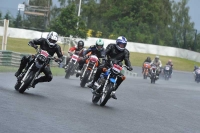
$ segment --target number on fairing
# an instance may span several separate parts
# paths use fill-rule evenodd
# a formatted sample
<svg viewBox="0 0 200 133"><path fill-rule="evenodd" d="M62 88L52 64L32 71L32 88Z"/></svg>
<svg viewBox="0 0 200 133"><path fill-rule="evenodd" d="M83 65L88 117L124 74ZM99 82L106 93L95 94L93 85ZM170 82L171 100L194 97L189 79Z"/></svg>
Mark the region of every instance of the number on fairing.
<svg viewBox="0 0 200 133"><path fill-rule="evenodd" d="M164 69L168 70L171 68L167 67Z"/></svg>
<svg viewBox="0 0 200 133"><path fill-rule="evenodd" d="M49 55L47 51L43 50L41 50L40 54L46 57L46 59Z"/></svg>
<svg viewBox="0 0 200 133"><path fill-rule="evenodd" d="M77 61L79 56L74 54L73 53L72 58L73 60Z"/></svg>
<svg viewBox="0 0 200 133"><path fill-rule="evenodd" d="M119 73L121 72L122 68L121 66L114 64L112 68L114 70Z"/></svg>

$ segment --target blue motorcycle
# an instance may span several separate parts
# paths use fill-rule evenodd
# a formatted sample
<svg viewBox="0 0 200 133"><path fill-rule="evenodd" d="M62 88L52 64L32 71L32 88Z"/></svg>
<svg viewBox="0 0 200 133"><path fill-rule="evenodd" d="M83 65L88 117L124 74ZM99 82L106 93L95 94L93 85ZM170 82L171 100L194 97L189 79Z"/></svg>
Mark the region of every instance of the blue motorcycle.
<svg viewBox="0 0 200 133"><path fill-rule="evenodd" d="M105 72L101 74L99 79L94 84L93 88L91 90L93 94L92 101L94 103L100 103L100 106L104 106L107 102L112 96L115 90L116 84L116 82L119 77L123 79L124 81L125 77L125 76L122 75L121 72L123 68L124 67L128 68L126 67L128 66L123 66L116 63L113 63L109 69L103 68L103 72Z"/></svg>

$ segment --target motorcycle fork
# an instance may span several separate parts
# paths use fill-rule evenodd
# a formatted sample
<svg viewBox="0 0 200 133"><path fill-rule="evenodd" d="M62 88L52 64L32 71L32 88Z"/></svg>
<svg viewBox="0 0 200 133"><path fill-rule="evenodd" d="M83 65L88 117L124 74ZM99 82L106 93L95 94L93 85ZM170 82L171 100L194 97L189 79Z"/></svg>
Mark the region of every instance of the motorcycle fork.
<svg viewBox="0 0 200 133"><path fill-rule="evenodd" d="M107 85L108 81L110 77L110 73L107 77L107 78L104 85L102 91L103 89L103 93L104 92Z"/></svg>
<svg viewBox="0 0 200 133"><path fill-rule="evenodd" d="M93 67L88 78L89 81L94 70L96 62L93 66Z"/></svg>
<svg viewBox="0 0 200 133"><path fill-rule="evenodd" d="M89 66L90 61L89 61L86 66L81 77L83 78L86 70L87 70L88 64Z"/></svg>
<svg viewBox="0 0 200 133"><path fill-rule="evenodd" d="M28 70L24 76L21 81L21 83L24 82L24 81L26 78L28 74L32 68L34 64L33 62L32 64L28 69Z"/></svg>

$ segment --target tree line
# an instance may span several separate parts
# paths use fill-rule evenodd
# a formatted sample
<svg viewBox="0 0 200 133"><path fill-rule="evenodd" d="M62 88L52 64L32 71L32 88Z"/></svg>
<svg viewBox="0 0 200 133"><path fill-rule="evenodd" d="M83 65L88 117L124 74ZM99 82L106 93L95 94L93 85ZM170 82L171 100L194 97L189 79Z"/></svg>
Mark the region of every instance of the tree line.
<svg viewBox="0 0 200 133"><path fill-rule="evenodd" d="M194 29L194 22L191 22L189 14L189 8L187 4L189 0L181 0L178 2L171 0L103 0L82 0L80 16L78 16L78 12L79 0L58 0L61 6L52 5L52 0L49 0L50 6L50 10L48 18L48 22L44 21L44 17L34 16L33 15L25 16L22 13L18 12L16 18L10 17L9 12L3 17L1 13L0 14L1 19L5 18L10 20L10 27L15 27L32 29L44 31L48 31L52 30L57 31L59 35L63 36L67 36L71 35L76 36L83 38L87 38L88 36L106 38L115 39L121 35L125 36L129 41L143 43L167 46L176 47L185 49L189 49L195 51L200 51L200 35L196 29ZM46 0L31 0L29 4L35 6L46 6Z"/></svg>

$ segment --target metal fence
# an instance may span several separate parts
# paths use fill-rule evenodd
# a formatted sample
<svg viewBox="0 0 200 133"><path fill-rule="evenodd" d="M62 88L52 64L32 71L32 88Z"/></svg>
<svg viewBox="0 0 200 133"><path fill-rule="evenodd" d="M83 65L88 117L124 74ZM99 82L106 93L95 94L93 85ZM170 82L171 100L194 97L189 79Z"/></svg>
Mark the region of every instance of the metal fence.
<svg viewBox="0 0 200 133"><path fill-rule="evenodd" d="M15 52L9 51L0 51L0 66L6 66L19 67L21 60L21 59L23 56L27 56L31 54L23 54ZM59 66L56 62L52 61L50 62L50 66L53 67L62 67L63 64L65 64L66 58L66 57L65 55L63 61ZM137 76L137 73L128 71L125 69L124 68L123 73L124 75L131 76Z"/></svg>

